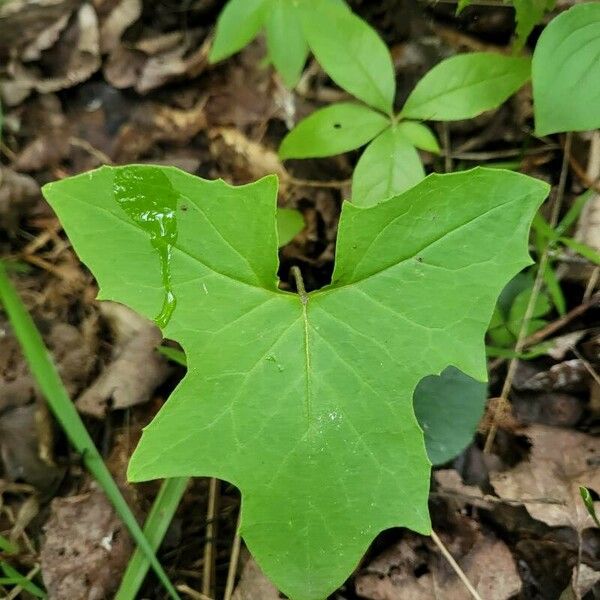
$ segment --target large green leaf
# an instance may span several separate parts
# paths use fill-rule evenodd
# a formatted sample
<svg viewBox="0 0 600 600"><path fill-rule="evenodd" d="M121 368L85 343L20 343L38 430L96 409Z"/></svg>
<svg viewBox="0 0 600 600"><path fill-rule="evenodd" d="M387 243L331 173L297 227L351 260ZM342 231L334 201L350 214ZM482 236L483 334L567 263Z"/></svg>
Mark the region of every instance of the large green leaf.
<svg viewBox="0 0 600 600"><path fill-rule="evenodd" d="M45 186L44 191L82 260L91 268L100 285L100 298L121 302L160 322L165 336L178 341L186 352L189 372L145 432L129 466L129 478L135 481L164 477L213 476L235 483L243 495L241 533L262 568L292 600L322 600L348 576L373 538L383 529L401 525L426 534L431 530L427 506L430 465L412 406L413 393L419 381L452 365L482 381L486 375L483 338L496 298L505 283L528 262L527 244L529 225L549 186L520 174L482 169L440 176L434 174L407 192L369 209L343 204L332 285L309 294L281 292L277 286L276 179L271 176L251 185L233 188L221 181L206 181L169 167L135 166L103 169ZM174 307L165 323L165 304Z"/></svg>
<svg viewBox="0 0 600 600"><path fill-rule="evenodd" d="M296 85L301 74L309 52L309 48L303 33L297 6L289 0L271 0L272 3L266 21L267 44L270 58L277 70L281 75L284 82L290 88Z"/></svg>
<svg viewBox="0 0 600 600"><path fill-rule="evenodd" d="M538 42L533 56L532 75L536 134L543 135L559 132L588 130L600 127L600 30L600 2L591 2L577 5L553 19L543 32Z"/></svg>
<svg viewBox="0 0 600 600"><path fill-rule="evenodd" d="M345 6L334 4L327 0L307 0L300 4L305 35L311 49L326 73L341 87L371 106L387 114L392 114L395 91L395 75L392 60L386 45L374 30L364 21L349 11Z"/></svg>
<svg viewBox="0 0 600 600"><path fill-rule="evenodd" d="M300 122L283 140L279 152L282 159L295 158L321 157L334 155L358 148L369 142L389 125L390 121L384 115L362 104L346 102L333 104L316 111Z"/></svg>
<svg viewBox="0 0 600 600"><path fill-rule="evenodd" d="M484 112L498 107L527 81L530 75L530 61L526 58L504 56L496 53L482 52L475 52L455 56L444 60L434 67L419 81L407 100L401 114L404 118L430 120L458 120L472 118Z"/></svg>
<svg viewBox="0 0 600 600"><path fill-rule="evenodd" d="M352 186L352 203L358 206L372 206L392 196L397 195L414 186L426 176L418 153L414 146L406 139L398 127L390 127L378 136L366 149L359 160L353 173Z"/></svg>
<svg viewBox="0 0 600 600"><path fill-rule="evenodd" d="M268 0L229 0L219 17L217 23L215 38L210 51L209 58L211 62L217 62L235 53L245 46L256 37L262 28L269 7Z"/></svg>

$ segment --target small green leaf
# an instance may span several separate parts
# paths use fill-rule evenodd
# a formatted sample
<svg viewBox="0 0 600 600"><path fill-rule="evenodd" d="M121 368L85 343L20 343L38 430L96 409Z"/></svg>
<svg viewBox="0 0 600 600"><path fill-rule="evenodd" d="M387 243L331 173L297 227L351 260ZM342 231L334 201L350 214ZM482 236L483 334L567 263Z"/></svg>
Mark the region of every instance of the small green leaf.
<svg viewBox="0 0 600 600"><path fill-rule="evenodd" d="M391 114L395 95L395 75L392 60L386 45L376 32L364 21L344 7L325 0L308 0L300 5L305 36L313 53L322 67L335 83L369 105L387 114Z"/></svg>
<svg viewBox="0 0 600 600"><path fill-rule="evenodd" d="M527 41L533 29L541 20L545 13L553 8L557 0L513 0L513 4L515 9L517 26L516 28L517 40L515 44L517 49L521 49Z"/></svg>
<svg viewBox="0 0 600 600"><path fill-rule="evenodd" d="M272 0L266 20L267 45L270 58L276 69L281 75L286 86L292 88L297 84L307 59L309 49L301 25L299 12L297 6L289 0Z"/></svg>
<svg viewBox="0 0 600 600"><path fill-rule="evenodd" d="M18 552L18 547L5 537L0 535L0 550L8 554L14 554Z"/></svg>
<svg viewBox="0 0 600 600"><path fill-rule="evenodd" d="M594 502L589 489L585 487L581 486L579 488L581 497L588 512L590 516L598 527L600 527L600 521L596 513Z"/></svg>
<svg viewBox="0 0 600 600"><path fill-rule="evenodd" d="M309 294L284 292L277 286L276 180L272 177L235 189L221 181L209 182L167 167L135 166L102 169L44 186L44 194L57 213L76 250L98 279L102 298L118 301L153 319L161 310L165 294L162 258L153 245L153 230L124 210L122 198L137 198L141 206L158 203L168 189L176 198L176 237L166 263L176 306L163 334L181 344L190 366L186 376L144 433L129 465L129 477L136 481L162 477L215 476L235 484L242 492L241 534L263 571L293 600L322 600L347 578L374 537L383 529L400 525L425 534L431 532L427 505L430 470L422 432L414 416L413 395L418 382L453 365L473 378L486 379L483 338L498 292L528 262L527 241L531 219L549 190L546 184L520 174L482 169L428 178L404 194L367 209L344 203L339 225L335 267L331 285Z"/></svg>
<svg viewBox="0 0 600 600"><path fill-rule="evenodd" d="M589 261L595 264L600 265L600 253L586 244L577 241L571 238L561 237L559 241L573 250L585 258Z"/></svg>
<svg viewBox="0 0 600 600"><path fill-rule="evenodd" d="M401 114L404 118L430 120L458 120L472 118L488 110L497 108L526 82L530 75L530 62L527 58L503 56L499 54L486 52L462 54L444 60L434 67L419 81L407 100Z"/></svg>
<svg viewBox="0 0 600 600"><path fill-rule="evenodd" d="M600 100L600 1L576 5L556 17L544 30L538 42L533 55L532 74L536 134L540 136L560 132L590 130L600 127L600 111L598 107Z"/></svg>
<svg viewBox="0 0 600 600"><path fill-rule="evenodd" d="M426 176L419 155L414 146L409 143L397 127L390 127L378 136L366 149L360 158L353 173L352 186L352 203L358 206L372 206L383 200L402 193L417 184Z"/></svg>
<svg viewBox="0 0 600 600"><path fill-rule="evenodd" d="M283 140L279 152L281 159L298 158L322 157L335 155L361 147L370 141L389 125L389 119L380 113L364 105L349 102L333 104L316 111L299 123Z"/></svg>
<svg viewBox="0 0 600 600"><path fill-rule="evenodd" d="M556 275L553 264L550 261L546 266L543 278L549 295L556 309L561 316L566 313L566 300L559 281Z"/></svg>
<svg viewBox="0 0 600 600"><path fill-rule="evenodd" d="M266 0L229 0L219 17L217 23L215 38L209 54L209 61L214 63L224 59L239 51L257 36L263 25L269 5Z"/></svg>
<svg viewBox="0 0 600 600"><path fill-rule="evenodd" d="M466 8L471 4L473 0L458 0L458 3L456 11L456 15L458 15Z"/></svg>
<svg viewBox="0 0 600 600"><path fill-rule="evenodd" d="M439 376L429 376L420 381L414 393L414 405L415 413L424 433L428 456L433 465L444 464L459 454L472 440L484 410L487 397L487 384L475 380L453 367L449 367Z"/></svg>
<svg viewBox="0 0 600 600"><path fill-rule="evenodd" d="M277 225L279 245L280 247L287 244L299 233L305 228L305 222L302 213L295 209L281 208L277 208Z"/></svg>
<svg viewBox="0 0 600 600"><path fill-rule="evenodd" d="M398 134L403 136L415 147L429 152L437 154L441 151L437 140L431 129L422 123L414 121L401 121L397 126Z"/></svg>

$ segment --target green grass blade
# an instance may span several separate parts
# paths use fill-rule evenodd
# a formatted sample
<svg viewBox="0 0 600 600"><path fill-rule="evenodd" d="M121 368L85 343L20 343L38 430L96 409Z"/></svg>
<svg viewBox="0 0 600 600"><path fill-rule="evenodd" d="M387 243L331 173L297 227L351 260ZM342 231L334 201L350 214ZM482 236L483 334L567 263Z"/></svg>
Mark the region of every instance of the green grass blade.
<svg viewBox="0 0 600 600"><path fill-rule="evenodd" d="M188 484L189 478L174 478L164 480L144 526L144 533L153 550L157 550L161 543ZM135 600L150 566L149 562L145 554L138 547L129 562L120 586L114 600Z"/></svg>
<svg viewBox="0 0 600 600"><path fill-rule="evenodd" d="M18 547L5 537L0 535L0 550L8 554L16 554L18 551Z"/></svg>
<svg viewBox="0 0 600 600"><path fill-rule="evenodd" d="M600 265L600 253L595 250L589 246L583 243L582 243L570 238L562 237L558 240L585 258L589 261L595 264Z"/></svg>
<svg viewBox="0 0 600 600"><path fill-rule="evenodd" d="M172 598L179 600L179 596L155 555L151 546L121 493L87 431L67 393L47 350L41 336L34 323L8 278L4 264L0 260L0 300L3 304L30 368L52 412L61 425L75 449L82 457L84 463L100 485L129 530L135 541L147 557L158 577Z"/></svg>
<svg viewBox="0 0 600 600"><path fill-rule="evenodd" d="M6 577L0 579L0 585L14 585L18 586L29 593L38 598L47 598L47 593L29 579L20 573L10 565L1 561L0 566Z"/></svg>

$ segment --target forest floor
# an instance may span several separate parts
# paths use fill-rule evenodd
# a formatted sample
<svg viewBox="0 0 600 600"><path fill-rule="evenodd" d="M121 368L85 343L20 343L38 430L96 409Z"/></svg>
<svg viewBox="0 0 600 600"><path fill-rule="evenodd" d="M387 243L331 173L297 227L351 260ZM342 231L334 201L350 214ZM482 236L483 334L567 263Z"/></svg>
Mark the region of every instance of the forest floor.
<svg viewBox="0 0 600 600"><path fill-rule="evenodd" d="M0 162L0 256L19 266L10 275L52 352L67 388L111 470L141 520L159 489L157 482L133 486L126 484L125 467L142 431L185 372L156 353L156 330L119 305L96 303L97 283L78 260L39 189L42 184L106 164L140 162L173 165L202 177L242 184L274 172L281 177L279 205L301 210L307 227L281 250L281 285L290 284L290 266L300 265L309 291L328 283L332 270L338 217L358 153L324 159L280 162L276 151L284 135L300 119L328 102L346 98L311 59L298 88L289 92L263 60L265 49L260 39L226 62L209 66L207 56L220 0L95 0L91 2L44 0L29 4L16 0L0 10L0 69L4 117ZM600 311L594 294L599 271L566 253L554 261L566 300L566 318L549 307L539 338L550 342L546 354L519 362L510 393L514 412L503 419L491 453L484 453L486 419L472 444L452 462L433 472L431 510L435 529L471 581L488 578L486 600L600 598L600 533L585 511L574 479L600 493ZM60 600L111 598L133 547L120 521L51 418L39 419L44 404L5 315L0 310L0 534L18 544L20 552L5 559L21 572L34 574ZM418 0L350 0L353 9L376 28L391 49L397 74L399 106L422 75L441 59L459 51L488 49L508 53L514 26L513 10L497 1L470 8L456 18L453 3ZM422 155L429 172L500 163L558 186L565 137L533 138L531 90L527 86L497 111L436 129L445 146L442 156ZM381 600L468 599L468 593L431 540L400 528L380 534L353 575L331 598ZM220 483L215 535L208 541L209 481L198 478L190 484L158 556L184 596L201 599L203 564L208 555L214 562L208 598L222 598L230 563L240 501L236 488ZM597 133L574 135L566 170L565 209L600 176L600 139ZM236 600L270 600L280 597L246 552L241 553ZM576 224L578 238L599 249L600 197ZM499 397L507 372L507 360L491 357L489 398ZM140 598L167 597L153 574L148 575ZM97 542L113 535L110 551ZM560 1L557 11L573 3Z"/></svg>

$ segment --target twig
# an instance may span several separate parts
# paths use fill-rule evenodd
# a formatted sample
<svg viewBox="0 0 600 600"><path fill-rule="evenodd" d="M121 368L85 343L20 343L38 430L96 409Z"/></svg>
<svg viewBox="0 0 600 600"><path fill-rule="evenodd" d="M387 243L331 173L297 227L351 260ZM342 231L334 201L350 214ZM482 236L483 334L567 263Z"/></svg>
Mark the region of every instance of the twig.
<svg viewBox="0 0 600 600"><path fill-rule="evenodd" d="M217 515L217 509L219 494L219 487L217 478L210 478L209 483L209 494L207 512L206 539L204 547L203 562L203 570L202 593L207 596L211 595L213 591L213 576L215 568L215 553L214 551L217 525L216 521Z"/></svg>
<svg viewBox="0 0 600 600"><path fill-rule="evenodd" d="M233 541L228 570L226 585L224 595L224 600L231 600L233 594L235 581L239 559L241 544L241 537L239 534L239 530L241 519L241 512L240 510L236 526L236 533Z"/></svg>
<svg viewBox="0 0 600 600"><path fill-rule="evenodd" d="M180 584L182 585L177 585L177 590L196 600L212 600L212 598L208 596L201 592L196 591L185 584Z"/></svg>
<svg viewBox="0 0 600 600"><path fill-rule="evenodd" d="M340 189L349 186L351 183L351 179L326 181L312 180L297 178L288 173L286 179L287 182L293 185L318 188L327 188Z"/></svg>
<svg viewBox="0 0 600 600"><path fill-rule="evenodd" d="M447 122L443 121L441 126L442 128L442 142L444 150L444 160L445 172L448 173L452 172L453 168L452 151L451 147L449 127Z"/></svg>
<svg viewBox="0 0 600 600"><path fill-rule="evenodd" d="M464 572L452 556L436 533L432 529L431 537L447 561L475 600L483 600L471 583Z"/></svg>
<svg viewBox="0 0 600 600"><path fill-rule="evenodd" d="M546 247L541 256L536 276L514 350L516 355L520 354L524 348L530 321L533 315L539 294L543 284L545 271L548 264L549 254L549 248ZM507 406L508 398L519 361L518 357L514 357L510 360L507 373L498 402L491 415L491 423L484 447L484 453L490 453L493 445L498 428L497 419L501 410ZM566 137L562 165L558 187L549 222L553 229L557 224L564 196L568 171L570 153L572 141L572 133L568 132Z"/></svg>

